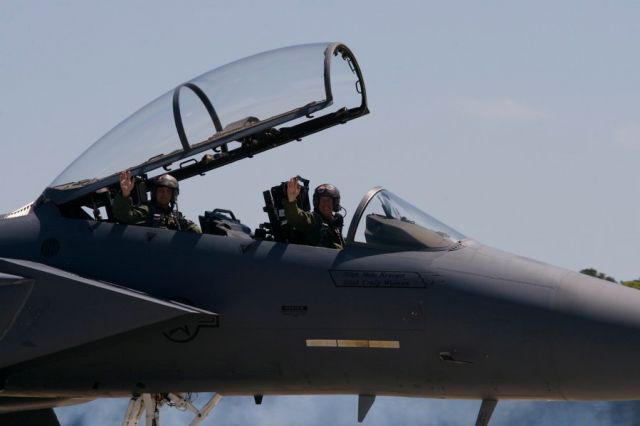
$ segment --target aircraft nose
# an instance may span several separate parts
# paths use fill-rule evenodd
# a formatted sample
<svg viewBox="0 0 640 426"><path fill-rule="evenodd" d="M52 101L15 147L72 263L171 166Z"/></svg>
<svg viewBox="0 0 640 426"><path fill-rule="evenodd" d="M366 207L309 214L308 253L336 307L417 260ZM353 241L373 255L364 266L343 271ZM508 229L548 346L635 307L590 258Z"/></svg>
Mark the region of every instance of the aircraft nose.
<svg viewBox="0 0 640 426"><path fill-rule="evenodd" d="M640 395L640 369L638 365L640 358L640 291L617 284L575 273L570 273L563 279L554 299L553 341L556 373L559 387L566 399L637 399Z"/></svg>

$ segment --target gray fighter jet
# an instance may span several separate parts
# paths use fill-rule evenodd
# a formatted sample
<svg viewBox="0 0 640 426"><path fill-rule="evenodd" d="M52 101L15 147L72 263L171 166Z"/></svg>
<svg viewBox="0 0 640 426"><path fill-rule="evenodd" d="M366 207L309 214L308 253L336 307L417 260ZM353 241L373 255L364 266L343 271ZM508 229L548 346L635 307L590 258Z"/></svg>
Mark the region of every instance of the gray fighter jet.
<svg viewBox="0 0 640 426"><path fill-rule="evenodd" d="M259 404L263 395L322 394L359 394L358 420L362 422L377 395L478 399L483 401L476 424L487 424L498 399L587 400L636 400L640 394L640 292L497 250L467 238L384 188L376 187L363 197L349 225L344 250L300 245L282 215L282 187L277 185L263 192L268 221L254 232L243 226L231 211L215 210L199 217L204 234L116 223L111 205L120 188L118 172L129 169L136 178L133 203L146 202L154 178L168 172L184 184L214 169L260 153L368 113L364 81L355 56L344 44L335 43L297 46L259 54L208 72L161 96L105 135L68 167L32 204L0 217L0 424L58 424L53 407L105 397L132 397L123 425L158 424L158 407L166 403L192 410L197 425L225 395L253 395ZM189 400L188 392L217 392L205 406L198 408Z"/></svg>

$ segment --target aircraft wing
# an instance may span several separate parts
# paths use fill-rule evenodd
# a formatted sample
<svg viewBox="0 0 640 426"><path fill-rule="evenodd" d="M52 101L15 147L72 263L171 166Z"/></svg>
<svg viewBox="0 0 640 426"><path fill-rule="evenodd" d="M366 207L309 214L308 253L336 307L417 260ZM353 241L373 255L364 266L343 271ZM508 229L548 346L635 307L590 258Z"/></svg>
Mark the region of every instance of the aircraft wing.
<svg viewBox="0 0 640 426"><path fill-rule="evenodd" d="M30 261L0 258L0 368L143 327L187 315L217 317L216 313L181 304L152 297L146 294L112 284L89 279L58 269Z"/></svg>

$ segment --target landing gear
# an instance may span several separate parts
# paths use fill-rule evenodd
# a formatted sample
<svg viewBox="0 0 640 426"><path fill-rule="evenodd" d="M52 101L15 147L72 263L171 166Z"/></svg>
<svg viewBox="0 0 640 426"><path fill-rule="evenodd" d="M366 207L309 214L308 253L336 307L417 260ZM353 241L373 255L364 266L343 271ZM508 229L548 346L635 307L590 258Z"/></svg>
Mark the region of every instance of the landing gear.
<svg viewBox="0 0 640 426"><path fill-rule="evenodd" d="M207 403L199 410L191 401L190 394L180 393L154 394L145 393L143 394L134 394L130 400L122 426L139 426L141 417L145 412L145 426L160 426L159 410L164 404L185 411L191 411L194 415L194 419L189 426L196 426L201 424L220 401L223 396L216 392Z"/></svg>
<svg viewBox="0 0 640 426"><path fill-rule="evenodd" d="M476 422L476 426L487 426L489 423L491 417L496 406L498 401L495 399L490 398L486 398L482 400L480 409L477 418Z"/></svg>

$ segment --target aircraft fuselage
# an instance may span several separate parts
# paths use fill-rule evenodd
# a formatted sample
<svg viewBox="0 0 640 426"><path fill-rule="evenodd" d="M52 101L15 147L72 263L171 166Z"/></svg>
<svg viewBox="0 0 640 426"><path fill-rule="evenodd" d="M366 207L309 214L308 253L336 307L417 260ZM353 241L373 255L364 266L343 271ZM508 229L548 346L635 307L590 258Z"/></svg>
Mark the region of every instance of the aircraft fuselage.
<svg viewBox="0 0 640 426"><path fill-rule="evenodd" d="M173 300L219 314L215 323L188 315L1 367L4 395L29 396L128 395L134 392L215 391L226 394L370 394L461 398L538 399L637 399L640 389L640 373L634 367L640 344L640 292L503 252L467 240L447 251L389 251L351 243L341 250L199 234L64 218L52 204L43 204L28 216L0 221L0 257L32 261L85 277L137 290L159 299ZM38 312L26 312L23 317L38 323ZM112 314L126 318L133 313L125 309ZM42 310L53 309L62 301L52 300ZM108 324L114 317L91 318ZM79 323L78 329L91 326Z"/></svg>

